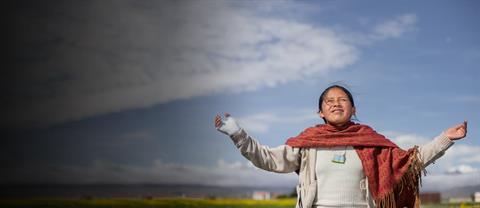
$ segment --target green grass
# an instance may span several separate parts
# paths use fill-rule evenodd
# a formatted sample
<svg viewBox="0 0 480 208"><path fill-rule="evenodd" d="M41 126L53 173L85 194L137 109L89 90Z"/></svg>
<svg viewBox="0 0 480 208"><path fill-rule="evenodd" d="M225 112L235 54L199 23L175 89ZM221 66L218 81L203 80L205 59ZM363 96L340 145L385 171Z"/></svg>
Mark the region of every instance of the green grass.
<svg viewBox="0 0 480 208"><path fill-rule="evenodd" d="M440 204L433 204L421 205L421 208L480 208L480 203L444 203Z"/></svg>
<svg viewBox="0 0 480 208"><path fill-rule="evenodd" d="M247 199L202 199L180 198L137 199L136 198L116 198L111 199L22 199L0 199L0 207L5 208L9 207L16 208L31 208L58 208L62 207L71 208L109 208L113 207L118 208L131 208L135 207L156 208L239 208L291 208L295 207L296 199L291 198L287 199L268 200L262 201ZM456 203L454 204L440 204L422 205L421 208L480 208L480 204L466 203Z"/></svg>
<svg viewBox="0 0 480 208"><path fill-rule="evenodd" d="M296 199L284 199L260 201L248 199L199 199L177 198L164 198L162 199L153 199L149 200L143 199L28 199L24 200L4 199L0 199L0 207L33 207L37 208L42 207L53 207L51 208L60 207L74 208L87 207L104 208L111 207L124 208L141 207L152 207L171 208L175 207L182 208L207 208L211 207L224 208L251 208L255 207L262 208L290 208L295 207Z"/></svg>

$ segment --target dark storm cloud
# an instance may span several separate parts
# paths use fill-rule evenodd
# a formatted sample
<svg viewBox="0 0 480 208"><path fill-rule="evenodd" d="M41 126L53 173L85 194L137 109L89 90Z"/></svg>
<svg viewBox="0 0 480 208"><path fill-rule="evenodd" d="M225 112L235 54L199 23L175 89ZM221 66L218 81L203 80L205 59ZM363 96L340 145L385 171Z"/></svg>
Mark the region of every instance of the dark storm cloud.
<svg viewBox="0 0 480 208"><path fill-rule="evenodd" d="M5 74L2 78L2 91L5 117L1 119L1 126L46 125L81 119L107 113L150 106L161 103L219 92L253 90L263 86L272 86L326 71L343 68L357 60L354 47L345 43L327 28L314 27L298 22L259 16L248 10L249 6L237 7L225 1L22 1L9 4L9 54Z"/></svg>
<svg viewBox="0 0 480 208"><path fill-rule="evenodd" d="M156 63L155 59L165 57L160 53L164 43L175 43L175 31L169 30L177 23L170 17L172 9L183 7L182 3L147 1L138 2L132 1L18 1L10 4L8 15L8 52L6 72L2 77L2 90L9 119L2 119L2 124L32 123L36 124L44 122L48 123L80 118L102 112L116 111L115 106L109 105L108 94L116 92L120 94L122 90L130 87L139 86L152 81L155 77L150 75ZM113 102L121 102L122 96L118 95Z"/></svg>

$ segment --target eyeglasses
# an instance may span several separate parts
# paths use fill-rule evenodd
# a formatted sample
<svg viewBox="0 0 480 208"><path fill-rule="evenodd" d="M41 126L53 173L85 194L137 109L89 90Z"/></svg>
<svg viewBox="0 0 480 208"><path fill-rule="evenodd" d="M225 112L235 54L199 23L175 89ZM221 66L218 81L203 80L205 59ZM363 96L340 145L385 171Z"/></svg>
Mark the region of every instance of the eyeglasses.
<svg viewBox="0 0 480 208"><path fill-rule="evenodd" d="M329 106L333 106L337 101L340 104L345 104L349 102L349 99L345 97L340 97L336 99L332 98L328 98L324 100L324 103Z"/></svg>

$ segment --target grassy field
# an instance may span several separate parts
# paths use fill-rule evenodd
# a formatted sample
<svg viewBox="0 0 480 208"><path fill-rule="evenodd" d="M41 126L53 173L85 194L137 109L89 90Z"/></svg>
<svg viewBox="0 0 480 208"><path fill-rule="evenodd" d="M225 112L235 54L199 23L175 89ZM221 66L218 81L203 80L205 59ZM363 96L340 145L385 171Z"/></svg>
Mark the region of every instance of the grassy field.
<svg viewBox="0 0 480 208"><path fill-rule="evenodd" d="M157 208L155 207L168 208L243 208L291 208L295 207L295 199L284 199L260 201L248 199L196 199L174 198L164 198L160 199L29 199L25 200L4 199L0 199L0 207L4 208L11 207L17 208L20 207L30 207L34 208L45 207L54 208L58 207L75 208L105 208L110 207L123 208L144 207ZM422 205L422 208L480 208L480 204L466 204L446 204Z"/></svg>
<svg viewBox="0 0 480 208"><path fill-rule="evenodd" d="M452 203L450 204L437 204L425 205L421 205L422 208L480 208L480 203Z"/></svg>
<svg viewBox="0 0 480 208"><path fill-rule="evenodd" d="M173 198L167 198L165 199L149 199L151 200L143 199L28 199L26 200L0 199L0 207L37 207L65 207L69 208L92 207L99 208L116 207L120 208L144 207L175 208L173 207L184 208L210 208L208 207L217 208L251 208L255 207L262 208L291 208L295 206L295 199L284 199L260 201L247 199L195 199Z"/></svg>

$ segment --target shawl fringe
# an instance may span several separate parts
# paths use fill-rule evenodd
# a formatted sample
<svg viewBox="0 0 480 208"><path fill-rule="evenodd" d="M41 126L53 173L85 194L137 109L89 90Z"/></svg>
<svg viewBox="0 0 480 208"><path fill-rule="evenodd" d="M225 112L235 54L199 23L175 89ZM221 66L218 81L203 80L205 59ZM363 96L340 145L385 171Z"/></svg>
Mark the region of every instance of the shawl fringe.
<svg viewBox="0 0 480 208"><path fill-rule="evenodd" d="M409 168L405 174L401 178L399 182L395 184L393 188L388 192L379 197L375 201L378 207L385 208L397 208L397 201L395 197L395 192L398 191L397 193L400 195L404 189L409 189L413 191L415 198L414 208L420 208L420 200L419 189L421 185L421 180L422 174L425 176L427 172L424 168L422 160L419 153L418 146L415 146L412 153L409 158L410 162Z"/></svg>

